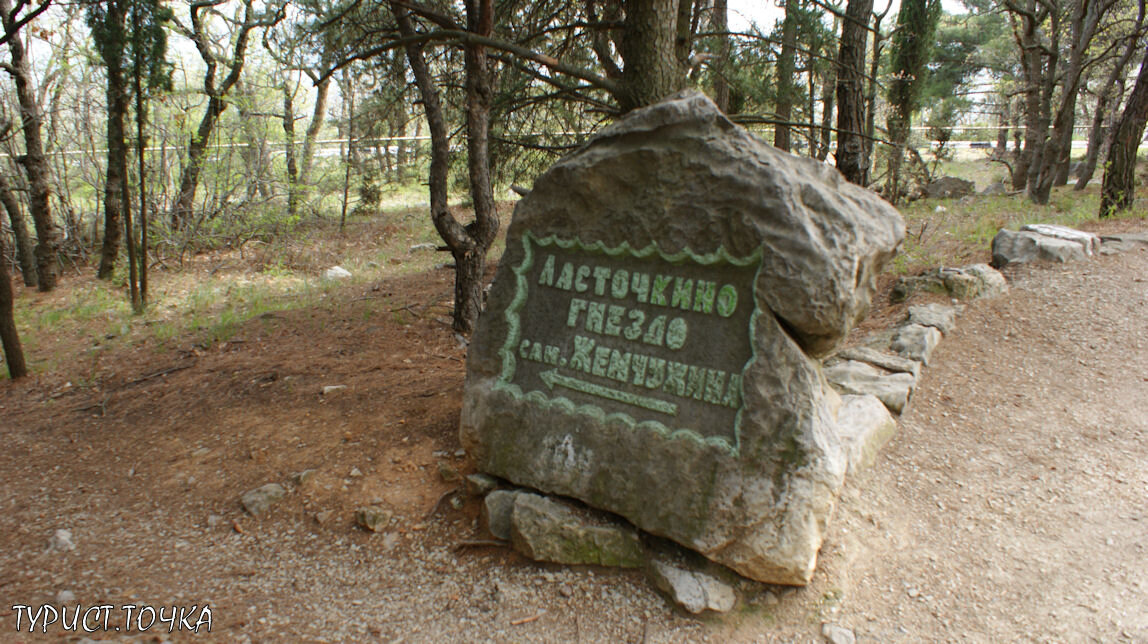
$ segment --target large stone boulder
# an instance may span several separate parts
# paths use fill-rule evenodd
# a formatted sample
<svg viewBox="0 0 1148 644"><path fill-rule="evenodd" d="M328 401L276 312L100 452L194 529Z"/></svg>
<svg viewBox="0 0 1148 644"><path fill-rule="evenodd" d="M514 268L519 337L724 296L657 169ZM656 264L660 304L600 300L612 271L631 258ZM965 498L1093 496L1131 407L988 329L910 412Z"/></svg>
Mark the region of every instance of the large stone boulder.
<svg viewBox="0 0 1148 644"><path fill-rule="evenodd" d="M934 199L949 198L959 198L971 195L975 193L975 186L974 182L950 176L944 176L929 183L926 189L926 195L930 198Z"/></svg>
<svg viewBox="0 0 1148 644"><path fill-rule="evenodd" d="M482 471L549 493L569 496L624 517L639 528L674 540L753 579L782 584L807 584L847 465L835 430L838 395L828 386L814 358L830 352L869 307L877 275L904 238L904 224L896 211L872 193L847 183L829 166L779 152L732 123L702 94L686 92L626 116L547 171L516 207L504 255L470 349L461 425L462 443Z"/></svg>

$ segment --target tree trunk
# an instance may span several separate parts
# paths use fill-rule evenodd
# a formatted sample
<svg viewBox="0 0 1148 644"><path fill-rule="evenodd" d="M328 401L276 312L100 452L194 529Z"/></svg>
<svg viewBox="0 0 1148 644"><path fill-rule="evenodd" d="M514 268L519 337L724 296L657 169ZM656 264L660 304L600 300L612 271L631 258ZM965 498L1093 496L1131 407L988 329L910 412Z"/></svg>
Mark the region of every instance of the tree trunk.
<svg viewBox="0 0 1148 644"><path fill-rule="evenodd" d="M714 74L714 102L723 113L728 113L730 97L729 86L726 75L729 67L731 46L729 35L724 35L728 30L728 0L714 0L712 25L713 31L723 35L718 36L719 40L716 55L716 60L712 67Z"/></svg>
<svg viewBox="0 0 1148 644"><path fill-rule="evenodd" d="M125 116L128 108L126 88L122 65L123 51L123 34L126 18L121 2L107 2L106 28L117 29L121 35L116 42L109 42L106 47L104 64L106 75L107 123L107 147L104 201L104 235L97 277L106 280L112 277L118 256L122 233L121 226L125 221L124 208L126 199L127 151L125 139ZM114 35L108 39L117 39Z"/></svg>
<svg viewBox="0 0 1148 644"><path fill-rule="evenodd" d="M299 176L296 159L295 147L294 108L293 93L290 87L290 83L285 79L282 87L284 112L282 120L282 127L284 131L287 187L287 211L288 219L293 221L297 214L298 204L298 190Z"/></svg>
<svg viewBox="0 0 1148 644"><path fill-rule="evenodd" d="M837 60L837 147L835 158L837 168L849 182L863 186L868 173L870 162L866 155L864 82L868 19L873 7L873 0L850 0L846 8Z"/></svg>
<svg viewBox="0 0 1148 644"><path fill-rule="evenodd" d="M330 81L329 75L317 84L316 89L317 95L311 119L305 132L301 155L298 183L302 185L308 185L314 157L314 147L323 124L326 118L327 101L329 93Z"/></svg>
<svg viewBox="0 0 1148 644"><path fill-rule="evenodd" d="M457 265L455 327L461 333L471 333L483 307L482 292L484 281L485 257L499 229L499 223L490 175L489 150L489 133L491 105L493 96L485 48L471 45L465 49L466 72L468 169L475 220L467 229L474 243L473 247L462 253L453 253ZM470 31L487 36L493 31L493 0L467 0L467 23Z"/></svg>
<svg viewBox="0 0 1148 644"><path fill-rule="evenodd" d="M176 230L183 230L190 223L195 195L211 135L220 116L227 107L227 103L220 98L213 96L208 99L208 105L196 133L188 142L188 158L181 174L179 194L171 212L172 227Z"/></svg>
<svg viewBox="0 0 1148 644"><path fill-rule="evenodd" d="M1034 203L1046 204L1050 197L1051 189L1056 181L1060 166L1070 154L1078 91L1080 85L1085 55L1107 6L1098 0L1075 0L1072 22L1072 47L1069 57L1069 63L1061 87L1061 100L1057 110L1053 128L1042 158L1036 181L1030 188L1030 198Z"/></svg>
<svg viewBox="0 0 1148 644"><path fill-rule="evenodd" d="M1099 216L1104 217L1111 216L1117 212L1131 207L1135 197L1135 169L1137 152L1148 118L1148 51L1146 51L1135 85L1113 135L1106 161Z"/></svg>
<svg viewBox="0 0 1148 644"><path fill-rule="evenodd" d="M883 45L886 37L881 35L880 25L885 14L874 15L874 39L870 63L865 115L864 158L867 164L859 185L868 186L872 179L871 175L876 136L876 116L877 78Z"/></svg>
<svg viewBox="0 0 1148 644"><path fill-rule="evenodd" d="M1059 40L1059 9L1058 0L1051 0L1050 5L1054 8L1050 12L1049 42L1043 77L1040 84L1038 117L1036 121L1035 144L1028 172L1026 184L1031 198L1033 192L1037 187L1049 144L1050 127L1052 122L1052 100L1057 87L1058 69L1060 59Z"/></svg>
<svg viewBox="0 0 1148 644"><path fill-rule="evenodd" d="M16 245L16 254L25 286L34 287L37 283L37 273L33 245L24 220L20 205L12 191L5 177L0 172L0 201L8 214Z"/></svg>
<svg viewBox="0 0 1148 644"><path fill-rule="evenodd" d="M50 168L44 153L41 130L43 118L32 83L33 76L23 43L13 23L11 0L0 0L0 13L3 17L4 29L9 36L10 63L9 71L13 76L19 105L25 144L25 155L18 159L28 179L29 187L29 209L36 229L38 241L35 250L39 291L47 292L55 288L57 281L57 260L59 244L59 234L51 215L50 200Z"/></svg>
<svg viewBox="0 0 1148 644"><path fill-rule="evenodd" d="M791 129L789 124L792 120L793 103L796 92L794 77L796 41L796 27L797 17L795 11L791 13L791 4L799 0L785 0L785 17L783 22L781 47L776 66L777 79L776 118L778 122L775 126L774 137L774 146L785 151L791 151Z"/></svg>
<svg viewBox="0 0 1148 644"><path fill-rule="evenodd" d="M1086 154L1081 167L1074 190L1079 191L1084 189L1092 179L1099 158L1102 152L1101 148L1111 129L1103 127L1112 117L1110 105L1114 96L1118 106L1123 94L1123 82L1125 70L1137 49L1138 38L1129 36L1126 46L1101 87L1089 132ZM1140 0L1137 19L1131 33L1135 35L1140 34L1145 15L1145 0Z"/></svg>
<svg viewBox="0 0 1148 644"><path fill-rule="evenodd" d="M675 0L626 0L625 30L626 34L622 49L624 65L618 99L621 109L625 112L654 103L683 88L685 83L684 69L678 60L676 42L677 38L676 23L678 4Z"/></svg>
<svg viewBox="0 0 1148 644"><path fill-rule="evenodd" d="M14 295L6 263L2 260L6 253L4 236L0 235L0 346L2 346L10 377L14 380L28 375L22 348L14 320Z"/></svg>
<svg viewBox="0 0 1148 644"><path fill-rule="evenodd" d="M1040 98L1042 59L1037 32L1038 25L1035 19L1036 5L1035 0L1028 0L1025 7L1027 13L1021 14L1021 30L1016 36L1021 55L1020 59L1025 86L1024 93L1024 112L1025 116L1023 148L1018 151L1011 179L1013 190L1024 190L1028 184L1029 168L1032 164L1040 135Z"/></svg>

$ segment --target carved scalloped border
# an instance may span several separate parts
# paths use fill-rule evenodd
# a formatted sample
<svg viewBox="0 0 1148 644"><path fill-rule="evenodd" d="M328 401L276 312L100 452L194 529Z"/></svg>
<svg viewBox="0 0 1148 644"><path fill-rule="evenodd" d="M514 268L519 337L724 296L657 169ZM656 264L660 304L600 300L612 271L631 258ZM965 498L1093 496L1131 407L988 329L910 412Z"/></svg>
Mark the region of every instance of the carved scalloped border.
<svg viewBox="0 0 1148 644"><path fill-rule="evenodd" d="M569 414L582 414L590 416L600 423L615 421L634 429L651 431L670 440L683 439L725 450L735 457L739 455L742 414L744 410L744 388L742 394L742 407L738 409L734 423L734 443L721 436L704 437L694 430L687 428L671 428L658 421L638 421L628 414L617 412L607 413L599 407L587 404L580 405L562 396L550 397L540 391L523 392L521 388L511 382L517 367L514 349L520 340L521 330L519 314L529 295L529 285L526 275L534 263L534 250L532 243L538 247L555 246L567 250L573 248L581 251L602 253L613 258L625 254L642 259L655 256L675 265L688 261L707 266L719 263L726 263L741 267L759 265L753 280L752 291L754 307L749 320L749 327L751 355L742 369L742 382L744 387L746 370L757 361L757 343L752 340L760 309L758 305L757 284L761 269L762 252L759 248L749 257L733 257L722 246L714 253L697 254L688 249L672 254L663 253L654 243L636 251L626 241L616 247L609 247L600 241L586 244L577 239L565 240L553 235L538 239L528 230L522 237L524 253L523 261L513 271L516 277L515 296L505 312L508 328L506 341L499 351L502 362L502 369L494 388L510 395L518 401L525 401Z"/></svg>

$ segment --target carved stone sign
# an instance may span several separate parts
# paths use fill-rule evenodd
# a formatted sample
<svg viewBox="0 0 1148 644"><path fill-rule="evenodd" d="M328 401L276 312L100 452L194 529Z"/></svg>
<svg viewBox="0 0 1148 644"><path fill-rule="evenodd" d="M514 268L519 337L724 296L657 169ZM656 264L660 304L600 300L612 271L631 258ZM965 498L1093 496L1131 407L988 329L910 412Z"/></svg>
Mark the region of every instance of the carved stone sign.
<svg viewBox="0 0 1148 644"><path fill-rule="evenodd" d="M768 146L731 122L703 95L687 92L621 118L537 179L532 192L517 205L485 311L470 344L460 430L462 443L480 470L541 491L571 497L622 516L644 531L674 540L749 577L770 583L807 584L847 466L835 423L840 400L828 385L816 358L831 352L868 308L878 274L902 240L905 230L897 212L871 193L845 182L835 170L812 159L795 158Z"/></svg>
<svg viewBox="0 0 1148 644"><path fill-rule="evenodd" d="M738 447L738 417L743 405L742 374L752 356L750 337L754 311L753 282L761 257L733 258L722 252L703 257L686 252L668 258L652 246L644 249L590 247L552 236L539 240L529 233L522 237L523 258L515 269L515 297L506 314L510 330L501 351L502 367L498 386L516 396L602 418L615 418L638 431L652 431L664 436L713 444L736 454Z"/></svg>

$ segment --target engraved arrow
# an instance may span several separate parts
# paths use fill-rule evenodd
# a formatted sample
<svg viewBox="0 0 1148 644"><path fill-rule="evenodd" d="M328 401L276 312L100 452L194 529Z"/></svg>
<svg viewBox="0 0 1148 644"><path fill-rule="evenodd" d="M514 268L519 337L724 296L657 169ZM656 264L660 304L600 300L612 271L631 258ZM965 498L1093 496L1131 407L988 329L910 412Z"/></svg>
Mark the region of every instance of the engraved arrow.
<svg viewBox="0 0 1148 644"><path fill-rule="evenodd" d="M556 386L564 387L590 395L604 398L636 406L663 413L672 416L676 416L678 408L676 404L666 401L614 389L601 385L580 380L576 378L559 374L555 368L538 375L551 390Z"/></svg>

